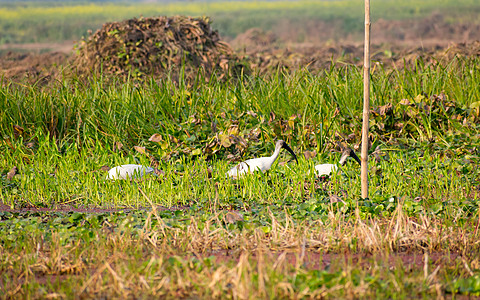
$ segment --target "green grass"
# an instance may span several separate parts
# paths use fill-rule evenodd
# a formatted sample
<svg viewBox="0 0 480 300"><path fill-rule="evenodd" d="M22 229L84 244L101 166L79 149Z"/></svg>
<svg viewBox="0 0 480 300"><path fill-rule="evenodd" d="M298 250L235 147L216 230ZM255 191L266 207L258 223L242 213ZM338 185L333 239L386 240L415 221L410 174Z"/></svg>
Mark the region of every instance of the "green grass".
<svg viewBox="0 0 480 300"><path fill-rule="evenodd" d="M26 87L12 83L4 83L0 92L0 131L2 135L0 169L3 175L1 196L4 203L20 206L30 204L50 207L77 199L84 204L142 206L146 204L136 187L129 184L104 182L105 173L98 171L102 165L114 166L138 161L149 165L149 156L159 160L160 168L167 173L159 182L149 180L138 184L151 192L152 201L168 206L209 200L215 184L220 183L219 195L223 199L237 199L248 202L301 201L306 198L302 182L308 182L312 190L314 175L306 175L315 163L337 161L338 155L328 153L337 143L347 141L343 137L353 134L348 142L352 145L360 141L362 85L361 70L353 66L331 68L318 76L302 70L292 74L278 72L270 75L248 77L242 82L221 82L212 78L207 82L200 76L195 83L174 85L168 80L159 84L153 80L141 85L134 83L106 83L100 78L84 83L70 79L45 87ZM457 201L471 200L478 172L474 165L478 160L478 107L480 92L477 84L480 71L475 60L456 59L447 66L418 64L415 70L392 71L379 69L372 75L374 108L393 103L392 112L384 115L373 114L371 120L373 149L378 146L387 150L390 160L370 164L370 168L379 175L371 174L371 196L380 201L393 197L426 197L435 206L447 199ZM224 178L224 174L233 164L228 161L268 155L272 152L275 139L285 139L300 156L299 165L289 164L290 170L280 166L267 175L245 179L240 188ZM348 168L353 173L335 180L335 192L347 184L350 198L354 204L359 194L358 166L351 164ZM320 154L312 161L303 160L304 150L315 150ZM19 175L11 181L4 176L13 166L17 166ZM162 142L149 142L148 138L155 133L161 134ZM147 155L134 151L134 146L146 147ZM447 98L444 102L431 97L442 94ZM17 138L14 125L24 128ZM207 177L207 167L212 169L213 179ZM399 104L407 98L411 105ZM118 151L114 146L118 143L124 146ZM314 195L315 201L326 195ZM434 185L435 190L425 189ZM290 158L284 154L281 160Z"/></svg>
<svg viewBox="0 0 480 300"><path fill-rule="evenodd" d="M363 0L343 0L341 1L266 1L262 2L256 1L226 2L220 2L151 4L128 3L82 4L74 3L26 2L16 5L7 5L0 9L0 28L3 33L0 39L0 44L11 43L54 42L69 40L77 40L86 35L88 30L96 30L106 22L118 21L142 16L169 15L210 16L214 22L213 28L219 30L222 36L232 38L252 27L259 27L265 30L269 30L285 24L289 26L319 20L331 23L338 28L341 36L360 36L363 31ZM371 3L372 21L381 18L388 20L407 19L418 19L428 16L433 12L444 13L449 22L478 22L477 16L480 8L475 0L445 0L401 1L384 0Z"/></svg>
<svg viewBox="0 0 480 300"><path fill-rule="evenodd" d="M342 171L326 180L315 179L312 171L314 164L339 161L339 152L332 152L337 143L359 144L361 128L362 70L352 65L336 66L317 74L301 71L291 73L277 72L229 81L198 77L195 82L171 81L122 82L100 77L84 82L71 77L46 85L25 85L4 80L0 88L0 201L13 209L69 206L132 208L133 211L105 214L0 212L0 284L6 292L5 297L112 297L283 298L301 297L400 298L479 293L478 229L479 215L479 131L480 71L478 58L456 58L448 63L428 64L418 60L414 66L400 70L376 68L372 75L371 153L378 145L381 149L379 161L370 158L370 198L360 199L359 166L349 161ZM234 181L225 178L225 172L239 160L272 154L275 139L285 139L299 156L299 164L276 165L266 174L256 174ZM166 175L139 181L107 181L100 167L132 163L150 164L153 159ZM403 264L398 255L410 253L421 256L420 266ZM320 263L331 254L338 255L328 267L312 268L311 263ZM186 210L158 211L157 206L187 206ZM241 214L241 221L230 222L226 214L232 210ZM315 150L318 154L311 160L303 159L304 150ZM304 254L320 253L320 257L310 262ZM147 141L155 132L163 138L158 142ZM330 195L338 195L344 202L331 203ZM10 179L7 175L14 165L19 173ZM147 154L137 152L133 146L144 146ZM226 261L212 257L220 254L227 255ZM285 152L278 160L285 161L290 158ZM287 254L297 259L291 263ZM383 110L389 102L393 108Z"/></svg>

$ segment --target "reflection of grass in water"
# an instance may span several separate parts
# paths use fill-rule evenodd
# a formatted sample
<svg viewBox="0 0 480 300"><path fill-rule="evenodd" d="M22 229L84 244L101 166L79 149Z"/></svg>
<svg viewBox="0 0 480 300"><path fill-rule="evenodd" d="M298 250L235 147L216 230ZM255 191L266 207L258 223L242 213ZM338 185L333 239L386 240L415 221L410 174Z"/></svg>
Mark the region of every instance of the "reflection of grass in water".
<svg viewBox="0 0 480 300"><path fill-rule="evenodd" d="M259 27L267 30L278 26L282 21L289 20L292 24L309 20L322 20L341 24L340 29L347 33L361 34L363 30L363 1L357 0L348 0L344 1L315 1L229 2L193 3L172 3L159 5L145 4L88 4L84 5L72 4L60 4L53 7L40 4L30 4L26 7L10 5L0 9L0 28L3 32L0 43L54 41L78 39L90 29L98 29L104 22L117 21L142 16L186 14L184 15L199 16L206 15L211 16L214 21L213 27L219 30L222 35L228 37L233 37L251 27ZM445 14L449 20L476 20L468 16L476 16L480 10L477 2L473 0L465 0L459 1L449 0L443 1L429 0L427 1L383 1L372 3L372 17L374 21L379 18L390 19L404 19L425 17L436 11Z"/></svg>

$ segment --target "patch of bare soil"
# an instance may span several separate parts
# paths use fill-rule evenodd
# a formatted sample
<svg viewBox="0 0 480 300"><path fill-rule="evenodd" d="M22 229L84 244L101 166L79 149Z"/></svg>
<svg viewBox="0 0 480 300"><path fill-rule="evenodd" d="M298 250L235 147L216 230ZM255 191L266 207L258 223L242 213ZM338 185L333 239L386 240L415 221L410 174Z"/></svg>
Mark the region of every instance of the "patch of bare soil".
<svg viewBox="0 0 480 300"><path fill-rule="evenodd" d="M26 53L10 51L0 57L0 77L4 77L13 81L25 81L32 84L39 82L42 83L46 83L58 77L62 74L63 67L67 65L67 61L70 55L60 52L49 52L38 54L34 52Z"/></svg>
<svg viewBox="0 0 480 300"><path fill-rule="evenodd" d="M62 53L69 54L74 50L75 41L66 41L61 43L37 43L15 44L6 44L0 45L0 51L5 52L33 52L37 53L54 52L58 52Z"/></svg>
<svg viewBox="0 0 480 300"><path fill-rule="evenodd" d="M298 44L283 48L270 48L262 50L244 53L251 61L251 67L260 71L265 72L271 69L280 67L292 70L306 68L313 72L327 68L334 64L353 64L359 66L363 65L363 44L340 44L332 46L319 46L308 44ZM480 41L475 41L468 43L452 43L445 47L439 45L427 47L418 46L414 47L402 47L390 45L372 45L371 50L371 57L372 63L378 63L387 67L404 68L405 64L410 65L416 60L422 58L426 63L445 62L452 60L455 56L466 57L480 57Z"/></svg>

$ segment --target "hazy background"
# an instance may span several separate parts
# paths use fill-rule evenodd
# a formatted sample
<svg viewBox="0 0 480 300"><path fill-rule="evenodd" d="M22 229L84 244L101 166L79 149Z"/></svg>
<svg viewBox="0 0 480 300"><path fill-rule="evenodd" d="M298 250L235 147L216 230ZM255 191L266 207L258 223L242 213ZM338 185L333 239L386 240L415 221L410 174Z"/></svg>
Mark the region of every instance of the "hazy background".
<svg viewBox="0 0 480 300"><path fill-rule="evenodd" d="M2 50L11 49L29 49L33 51L53 50L66 52L71 51L75 42L101 27L106 22L121 21L130 18L180 14L194 16L210 16L214 30L218 30L222 38L231 43L235 48L245 50L260 46L278 47L324 45L343 43L361 43L363 38L364 0L314 1L67 1L11 1L0 0L0 46ZM384 0L371 2L372 26L372 44L384 43L423 46L428 45L444 45L450 42L466 42L480 39L480 1L468 0L429 0L403 1Z"/></svg>

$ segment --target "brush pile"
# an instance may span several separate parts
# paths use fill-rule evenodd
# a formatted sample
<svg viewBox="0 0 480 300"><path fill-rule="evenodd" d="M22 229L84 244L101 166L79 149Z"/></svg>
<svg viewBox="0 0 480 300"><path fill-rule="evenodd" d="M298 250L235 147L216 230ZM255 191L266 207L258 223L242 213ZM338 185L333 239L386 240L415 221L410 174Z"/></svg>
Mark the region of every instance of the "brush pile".
<svg viewBox="0 0 480 300"><path fill-rule="evenodd" d="M103 27L86 39L81 40L77 47L78 51L74 61L74 65L80 74L88 75L93 72L124 77L131 76L137 78L152 75L158 78L164 78L169 76L177 82L183 68L185 76L194 76L199 71L203 71L207 77L214 73L223 78L234 74L238 67L242 67L230 46L226 43L220 40L218 32L211 29L209 19L205 17L199 18L181 16L165 17L157 17L132 19L121 22L105 23Z"/></svg>

